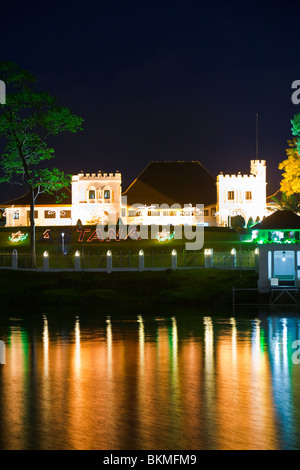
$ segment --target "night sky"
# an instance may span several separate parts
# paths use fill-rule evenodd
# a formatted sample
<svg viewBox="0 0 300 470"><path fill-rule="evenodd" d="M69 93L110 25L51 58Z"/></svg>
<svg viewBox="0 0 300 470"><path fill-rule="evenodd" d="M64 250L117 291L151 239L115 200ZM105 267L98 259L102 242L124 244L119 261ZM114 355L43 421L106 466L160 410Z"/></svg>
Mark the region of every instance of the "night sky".
<svg viewBox="0 0 300 470"><path fill-rule="evenodd" d="M35 75L39 89L57 96L58 102L84 118L83 132L55 137L50 141L56 151L55 159L50 163L69 173L119 170L122 174L124 191L151 160L199 160L215 177L221 170L225 173L249 173L250 160L256 157L256 114L259 113L259 158L267 160L268 194L278 190L281 174L277 166L285 157L286 141L291 138L291 118L300 111L300 105L296 106L291 101L291 83L300 78L300 48L299 17L295 2L241 2L159 1L109 1L104 2L7 2L1 2L1 60L12 60ZM2 202L21 193L18 187L0 186L0 198Z"/></svg>

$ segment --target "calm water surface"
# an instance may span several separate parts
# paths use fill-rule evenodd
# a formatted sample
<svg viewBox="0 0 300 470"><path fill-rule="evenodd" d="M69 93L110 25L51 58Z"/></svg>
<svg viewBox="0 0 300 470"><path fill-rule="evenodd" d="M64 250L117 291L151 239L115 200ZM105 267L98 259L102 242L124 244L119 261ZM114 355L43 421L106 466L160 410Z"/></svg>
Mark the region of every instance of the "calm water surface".
<svg viewBox="0 0 300 470"><path fill-rule="evenodd" d="M197 314L164 315L112 315L94 314L88 318L85 314L46 313L29 318L12 312L5 320L2 312L0 319L0 339L6 343L6 364L0 366L0 449L81 449L120 450L275 449L300 449L300 365L295 360L295 342L300 336L300 314L258 314L241 317L227 317Z"/></svg>

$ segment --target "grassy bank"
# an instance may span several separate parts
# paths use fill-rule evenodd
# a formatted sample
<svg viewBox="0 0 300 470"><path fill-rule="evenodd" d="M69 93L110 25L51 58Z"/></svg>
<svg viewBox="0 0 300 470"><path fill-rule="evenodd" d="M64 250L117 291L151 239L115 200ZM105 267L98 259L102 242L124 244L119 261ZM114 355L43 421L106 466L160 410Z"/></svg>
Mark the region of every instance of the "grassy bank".
<svg viewBox="0 0 300 470"><path fill-rule="evenodd" d="M2 305L39 308L45 305L63 305L99 308L104 307L130 305L138 306L175 305L221 306L230 305L232 301L232 286L239 287L257 287L257 275L252 271L243 271L241 278L239 271L200 269L184 270L157 272L135 272L113 273L109 274L92 272L37 272L1 270L0 275L2 291Z"/></svg>

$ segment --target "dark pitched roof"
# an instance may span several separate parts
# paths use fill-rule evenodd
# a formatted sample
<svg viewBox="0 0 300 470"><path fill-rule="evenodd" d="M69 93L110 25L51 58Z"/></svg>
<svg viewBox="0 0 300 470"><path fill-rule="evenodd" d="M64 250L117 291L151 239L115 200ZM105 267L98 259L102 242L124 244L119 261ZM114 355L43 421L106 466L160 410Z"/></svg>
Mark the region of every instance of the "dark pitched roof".
<svg viewBox="0 0 300 470"><path fill-rule="evenodd" d="M193 205L200 204L208 205L216 203L216 180L202 164L197 161L151 161L148 165L127 189L123 194L127 197L127 204L131 205L139 203L148 205L153 204L166 204L171 205L176 203L182 205L190 203Z"/></svg>
<svg viewBox="0 0 300 470"><path fill-rule="evenodd" d="M300 217L292 211L288 210L278 210L266 218L262 221L252 226L252 230L261 230L288 229L292 230L293 229L300 229Z"/></svg>
<svg viewBox="0 0 300 470"><path fill-rule="evenodd" d="M54 193L55 194L40 193L37 197L35 204L38 205L46 205L61 204L66 205L71 204L71 192L69 188L65 187L64 188ZM12 206L12 205L17 206L30 205L29 193L27 193L22 196L18 198L11 200L1 204L1 207ZM64 194L67 197L63 197Z"/></svg>

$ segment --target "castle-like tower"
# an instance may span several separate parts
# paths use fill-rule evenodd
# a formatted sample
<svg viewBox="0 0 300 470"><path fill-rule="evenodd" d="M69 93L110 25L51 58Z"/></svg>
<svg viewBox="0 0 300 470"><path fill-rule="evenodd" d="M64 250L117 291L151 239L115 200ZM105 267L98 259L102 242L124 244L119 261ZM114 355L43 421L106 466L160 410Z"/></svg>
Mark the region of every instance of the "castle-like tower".
<svg viewBox="0 0 300 470"><path fill-rule="evenodd" d="M72 223L76 224L79 219L82 224L108 223L115 224L119 218L119 214L121 201L121 175L119 172L113 173L80 173L72 177Z"/></svg>
<svg viewBox="0 0 300 470"><path fill-rule="evenodd" d="M250 175L244 175L240 174L235 175L231 175L220 173L217 178L217 224L220 226L231 226L231 218L239 214L245 219L246 225L251 216L254 222L258 218L261 220L267 214L266 205L266 160L251 160L250 167Z"/></svg>

